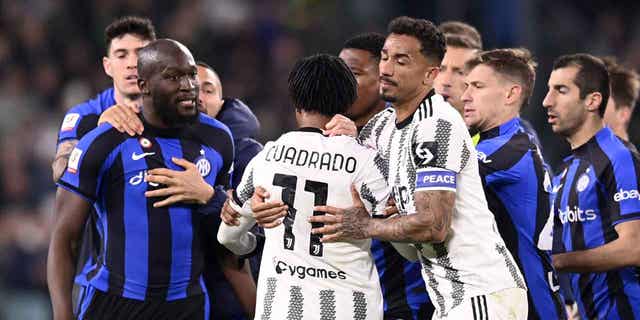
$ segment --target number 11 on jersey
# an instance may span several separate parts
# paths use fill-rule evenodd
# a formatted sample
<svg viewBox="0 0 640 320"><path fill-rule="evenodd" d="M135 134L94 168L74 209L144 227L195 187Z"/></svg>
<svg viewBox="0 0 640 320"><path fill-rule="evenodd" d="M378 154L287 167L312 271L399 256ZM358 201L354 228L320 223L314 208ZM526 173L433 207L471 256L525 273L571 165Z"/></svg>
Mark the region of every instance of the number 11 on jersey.
<svg viewBox="0 0 640 320"><path fill-rule="evenodd" d="M283 223L284 227L283 244L285 249L289 250L293 250L295 245L295 236L293 232L293 225L296 217L297 211L294 205L297 181L297 177L292 175L274 174L273 185L282 187L281 199L289 208L287 214L284 218ZM309 180L305 180L305 184L304 191L314 193L314 206L326 205L328 193L328 187L327 183ZM321 234L310 234L310 238L309 255L321 257L323 254L323 246L320 240ZM324 215L325 212L313 211L313 216ZM318 228L324 224L318 223L312 223L312 228Z"/></svg>

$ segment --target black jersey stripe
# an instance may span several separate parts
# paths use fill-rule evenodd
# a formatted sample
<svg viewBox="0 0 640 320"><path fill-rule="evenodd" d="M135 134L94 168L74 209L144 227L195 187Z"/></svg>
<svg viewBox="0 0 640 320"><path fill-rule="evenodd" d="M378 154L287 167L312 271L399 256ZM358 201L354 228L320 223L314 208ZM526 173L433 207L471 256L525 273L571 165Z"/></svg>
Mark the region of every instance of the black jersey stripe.
<svg viewBox="0 0 640 320"><path fill-rule="evenodd" d="M105 192L110 195L109 199L105 203L107 210L107 241L105 259L105 263L109 268L109 276L108 280L110 292L121 296L124 290L125 260L125 220L124 215L125 181L121 178L124 174L122 154L120 154L115 160L113 165L109 170L106 177L107 181L122 180L121 183L110 183L105 185L106 189Z"/></svg>

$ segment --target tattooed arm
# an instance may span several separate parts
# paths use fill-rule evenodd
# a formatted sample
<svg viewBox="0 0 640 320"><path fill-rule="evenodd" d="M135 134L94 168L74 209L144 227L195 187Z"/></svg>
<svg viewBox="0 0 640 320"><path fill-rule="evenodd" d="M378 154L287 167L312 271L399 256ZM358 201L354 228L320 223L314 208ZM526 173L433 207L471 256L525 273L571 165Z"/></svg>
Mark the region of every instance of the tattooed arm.
<svg viewBox="0 0 640 320"><path fill-rule="evenodd" d="M397 216L386 220L376 219L371 219L368 224L367 231L370 237L377 238L382 240L400 242L428 242L439 243L445 240L449 231L452 217L455 198L455 193L451 191L434 190L432 191L417 191L415 194L415 204L417 212L414 214L403 216Z"/></svg>
<svg viewBox="0 0 640 320"><path fill-rule="evenodd" d="M62 175L67 166L70 154L77 144L79 140L71 139L70 140L66 140L60 143L57 150L54 160L52 164L52 178L55 183Z"/></svg>
<svg viewBox="0 0 640 320"><path fill-rule="evenodd" d="M372 219L363 204L356 190L352 187L352 195L355 206L343 209L327 206L318 206L314 210L329 213L326 215L309 217L309 222L319 222L325 225L311 230L315 234L322 234L322 242L344 241L354 239L376 238L387 241L400 242L428 242L439 243L445 240L449 231L452 217L455 198L455 192L438 190L426 191L419 191L415 193L415 203L417 212L411 215L397 216L387 219Z"/></svg>

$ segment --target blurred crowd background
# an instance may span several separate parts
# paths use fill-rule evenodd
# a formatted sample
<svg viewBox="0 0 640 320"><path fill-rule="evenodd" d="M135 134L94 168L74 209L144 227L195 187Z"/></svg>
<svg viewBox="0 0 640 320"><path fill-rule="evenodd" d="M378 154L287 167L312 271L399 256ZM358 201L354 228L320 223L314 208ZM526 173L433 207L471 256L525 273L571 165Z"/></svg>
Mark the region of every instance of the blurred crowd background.
<svg viewBox="0 0 640 320"><path fill-rule="evenodd" d="M356 0L194 0L172 1L130 0L95 1L69 0L0 0L0 188L0 319L49 319L50 315L45 276L45 266L55 190L50 167L55 152L57 131L66 110L110 86L111 80L104 74L101 61L105 51L103 30L113 19L123 15L137 14L150 17L156 26L158 36L178 39L190 48L197 60L202 60L213 66L221 76L225 96L241 98L254 110L262 125L260 140L264 142L293 127L294 121L286 92L286 81L290 67L300 57L318 52L337 53L345 40L356 33L372 31L383 32L392 17L403 15L425 18L437 23L447 20L461 20L476 26L483 36L486 48L522 46L529 48L539 62L536 86L530 105L521 115L533 123L542 140L547 161L554 167L568 153L568 146L551 132L541 105L553 59L561 54L579 52L616 56L619 61L640 68L640 1L498 0L465 1L461 0L418 1ZM637 111L630 127L630 140L637 145L640 140Z"/></svg>

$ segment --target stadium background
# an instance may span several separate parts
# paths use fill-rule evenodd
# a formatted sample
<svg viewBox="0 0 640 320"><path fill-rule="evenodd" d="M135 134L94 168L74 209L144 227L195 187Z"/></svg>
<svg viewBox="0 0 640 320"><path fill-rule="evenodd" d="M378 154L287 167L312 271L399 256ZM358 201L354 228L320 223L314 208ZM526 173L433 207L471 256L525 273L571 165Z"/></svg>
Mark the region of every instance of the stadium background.
<svg viewBox="0 0 640 320"><path fill-rule="evenodd" d="M159 36L177 39L189 47L197 59L205 61L217 69L222 79L225 96L242 98L254 111L262 123L261 142L274 138L294 125L286 93L286 80L290 67L299 57L318 52L337 53L345 39L357 33L371 31L384 32L388 21L394 16L403 15L426 18L438 23L450 19L461 20L475 25L483 36L485 48L523 46L530 49L539 62L537 82L531 103L522 113L539 132L547 160L554 166L568 153L568 145L551 133L541 104L553 59L560 54L578 52L617 56L618 60L636 68L640 67L640 1L496 0L468 1L463 0L419 1L356 0L348 1L294 0L284 1L220 0L155 1L143 0L84 1L58 0L0 0L0 199L0 319L50 319L45 277L45 261L53 209L55 187L51 180L50 164L55 151L56 134L66 109L93 96L110 85L110 80L103 72L101 61L104 52L103 29L116 17L129 14L145 15L153 20ZM630 127L630 139L637 145L640 140L637 111Z"/></svg>

